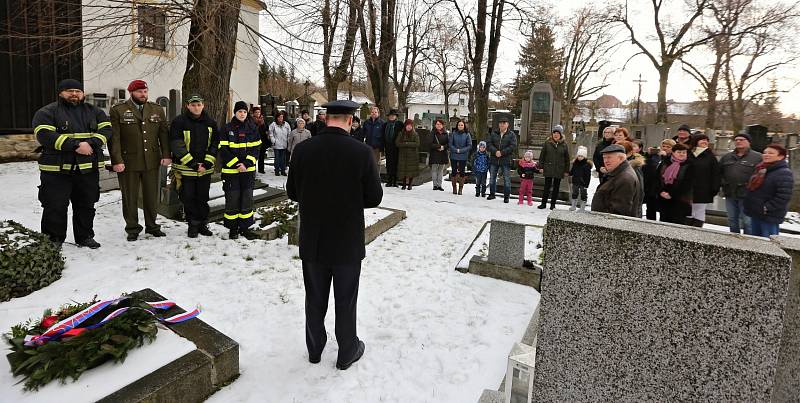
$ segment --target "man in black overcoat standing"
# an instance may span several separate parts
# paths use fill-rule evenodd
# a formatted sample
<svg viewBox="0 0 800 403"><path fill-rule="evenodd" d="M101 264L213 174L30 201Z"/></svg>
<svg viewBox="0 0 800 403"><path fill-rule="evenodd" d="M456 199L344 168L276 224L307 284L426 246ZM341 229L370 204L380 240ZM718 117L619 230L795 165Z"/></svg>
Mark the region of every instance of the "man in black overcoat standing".
<svg viewBox="0 0 800 403"><path fill-rule="evenodd" d="M335 332L339 349L336 368L344 370L360 359L364 352L365 345L356 334L356 312L361 262L365 256L364 235L364 208L373 208L380 204L383 194L371 148L349 136L354 113L359 105L353 101L339 100L322 105L328 110L327 127L321 129L318 135L298 144L293 151L287 183L287 192L290 199L299 202L300 214L299 245L306 295L306 340L310 363L319 363L327 338L324 321L327 310L330 289L333 282L335 304Z"/></svg>

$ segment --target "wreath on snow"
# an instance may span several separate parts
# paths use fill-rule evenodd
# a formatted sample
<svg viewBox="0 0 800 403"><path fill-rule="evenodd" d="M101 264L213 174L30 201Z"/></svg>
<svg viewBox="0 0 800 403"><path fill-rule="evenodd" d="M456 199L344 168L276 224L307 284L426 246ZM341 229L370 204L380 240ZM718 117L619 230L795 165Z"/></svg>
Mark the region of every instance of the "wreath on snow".
<svg viewBox="0 0 800 403"><path fill-rule="evenodd" d="M193 318L199 314L199 310L183 313L164 319L156 312L176 306L172 301L147 302L129 295L124 295L118 299L98 301L96 297L89 302L65 304L54 312L48 308L41 319L31 319L24 323L13 326L4 336L12 351L7 356L13 376L23 376L19 383L24 383L24 390L36 390L57 378L63 384L69 377L75 382L84 372L111 360L116 363L123 362L130 351L154 340L158 331L157 322L177 323Z"/></svg>

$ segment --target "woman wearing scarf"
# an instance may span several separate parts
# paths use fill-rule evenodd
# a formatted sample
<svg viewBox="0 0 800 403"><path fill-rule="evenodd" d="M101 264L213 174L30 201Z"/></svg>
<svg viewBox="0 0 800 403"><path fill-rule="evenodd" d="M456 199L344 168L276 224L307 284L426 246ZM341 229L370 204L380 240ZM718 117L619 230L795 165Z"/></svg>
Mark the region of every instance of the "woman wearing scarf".
<svg viewBox="0 0 800 403"><path fill-rule="evenodd" d="M705 221L706 211L707 205L713 201L720 188L720 172L717 158L709 147L709 138L704 134L698 134L691 139L694 146L689 157L692 161L693 171L692 211L689 217L687 217L687 224L698 227L702 227Z"/></svg>
<svg viewBox="0 0 800 403"><path fill-rule="evenodd" d="M408 118L404 123L403 129L399 133L396 138L395 143L399 150L398 159L398 176L402 182L402 190L411 190L413 178L419 175L419 148L420 142L418 134L414 129L414 121Z"/></svg>
<svg viewBox="0 0 800 403"><path fill-rule="evenodd" d="M751 218L752 235L766 237L779 234L779 226L783 221L788 209L788 205L792 195L794 182L793 175L785 159L787 154L786 148L778 144L770 144L765 149L762 156L763 162L757 165L755 173L748 182L747 187L748 192L744 201L744 213Z"/></svg>
<svg viewBox="0 0 800 403"><path fill-rule="evenodd" d="M662 164L659 170L661 186L659 194L659 203L660 221L681 224L686 224L686 217L691 214L691 201L692 177L691 166L688 159L688 147L681 144L675 144L672 149L672 153L669 160Z"/></svg>
<svg viewBox="0 0 800 403"><path fill-rule="evenodd" d="M429 147L429 164L431 167L433 186L433 190L443 191L442 184L442 179L448 163L449 139L449 134L444 128L444 121L438 118L435 122L434 129L431 136L432 140Z"/></svg>

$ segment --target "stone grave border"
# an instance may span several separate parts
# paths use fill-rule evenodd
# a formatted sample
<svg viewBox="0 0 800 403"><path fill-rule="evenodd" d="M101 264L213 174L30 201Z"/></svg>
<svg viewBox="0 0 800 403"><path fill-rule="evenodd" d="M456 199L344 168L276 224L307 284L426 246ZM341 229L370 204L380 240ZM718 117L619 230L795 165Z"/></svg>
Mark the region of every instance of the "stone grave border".
<svg viewBox="0 0 800 403"><path fill-rule="evenodd" d="M407 217L406 212L402 210L385 207L376 207L379 209L390 211L391 213L370 226L365 228L365 245L370 243L376 239L382 234L393 228ZM262 230L253 231L260 235L260 239L269 241L274 240L279 238L279 229L277 226ZM297 219L290 220L289 235L289 244L297 245L297 232L296 228Z"/></svg>
<svg viewBox="0 0 800 403"><path fill-rule="evenodd" d="M194 343L197 349L169 363L98 401L104 403L137 402L201 402L221 388L229 384L239 376L239 344L200 319L196 318L179 324L166 325L169 330ZM148 288L132 293L143 300L165 300L163 296ZM186 312L183 308L176 306L164 312L168 316Z"/></svg>
<svg viewBox="0 0 800 403"><path fill-rule="evenodd" d="M469 261L468 269L456 268L456 271L482 276L532 287L538 291L540 290L541 277L542 273L541 268L537 265L533 269L522 267L513 267L491 263L488 259L478 255L473 255ZM475 237L469 245L459 261L460 262L464 259L487 228L491 221L486 221L482 226ZM515 223L527 227L531 227L541 229L545 229L543 225Z"/></svg>

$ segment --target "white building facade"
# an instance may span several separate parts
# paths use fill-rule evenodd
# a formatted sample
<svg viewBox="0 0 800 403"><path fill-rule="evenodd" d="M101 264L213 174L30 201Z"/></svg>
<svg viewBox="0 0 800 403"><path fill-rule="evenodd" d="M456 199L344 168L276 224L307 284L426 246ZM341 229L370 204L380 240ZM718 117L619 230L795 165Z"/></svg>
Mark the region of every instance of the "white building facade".
<svg viewBox="0 0 800 403"><path fill-rule="evenodd" d="M409 92L407 104L408 110L408 117L413 119L417 115L421 119L424 113L441 114L445 114L445 108L444 97L442 93L432 92ZM449 116L467 117L469 113L468 107L469 99L469 95L457 93L449 95L447 108L449 111Z"/></svg>
<svg viewBox="0 0 800 403"><path fill-rule="evenodd" d="M84 89L89 100L96 98L93 94L106 95L109 106L129 96L125 90L129 82L136 79L142 79L148 83L150 100L155 102L159 97L169 97L170 90L180 90L187 61L187 47L190 25L188 20L171 20L164 8L167 0L130 1L130 7L120 7L120 2L111 0L83 0L84 37L83 58ZM237 35L235 58L230 80L229 107L236 101L242 100L250 104L258 103L258 65L259 61L258 38L240 23ZM255 0L242 0L241 21L255 31L259 30L259 12L264 9L263 3ZM131 22L127 26L115 28L106 35L92 25L113 20Z"/></svg>

